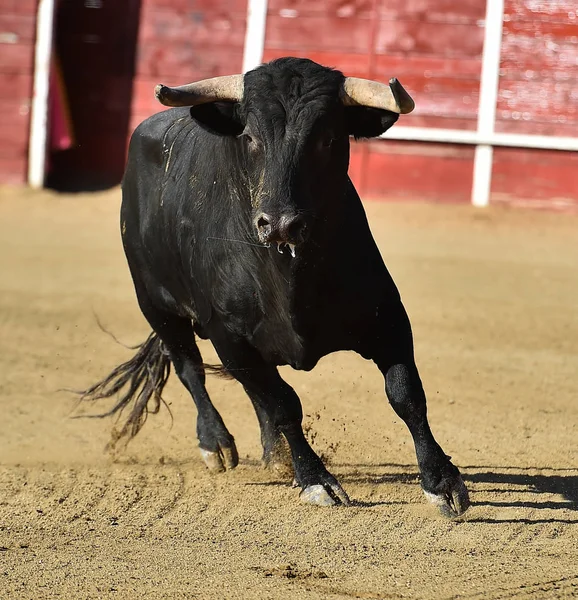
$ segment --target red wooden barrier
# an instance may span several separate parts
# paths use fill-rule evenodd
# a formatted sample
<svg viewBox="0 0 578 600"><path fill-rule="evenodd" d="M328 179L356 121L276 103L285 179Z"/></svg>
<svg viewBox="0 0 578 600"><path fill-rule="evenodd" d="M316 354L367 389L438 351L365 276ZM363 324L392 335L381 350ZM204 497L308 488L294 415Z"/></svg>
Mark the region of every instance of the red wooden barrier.
<svg viewBox="0 0 578 600"><path fill-rule="evenodd" d="M485 4L483 0L268 0L264 61L287 55L306 56L351 75L383 80L396 75L417 101L416 111L400 120L404 126L476 130ZM241 71L248 0L103 0L102 10L86 11L83 2L74 5L88 20L73 20L64 49L86 67L74 76L83 90L90 70L99 73L101 84L76 107L79 134L85 131L92 141L86 160L97 160L100 169L120 171L127 136L140 121L163 108L152 97L156 83L174 84ZM505 0L505 6L496 130L502 132L570 136L578 136L578 6L575 0ZM365 197L464 202L470 201L474 150L473 146L384 141L353 144L350 173ZM2 0L0 7L0 181L25 182L26 174L37 0ZM537 205L545 201L554 206L578 206L578 187L575 182L577 155L565 152L495 148L491 202ZM110 18L128 3L138 8L128 20L139 19L135 66L128 69L119 57L130 55L126 37L117 35L127 24ZM98 34L102 43L89 45L80 34ZM125 105L131 94L124 82L129 72L133 83L129 110ZM124 112L122 128L114 117Z"/></svg>

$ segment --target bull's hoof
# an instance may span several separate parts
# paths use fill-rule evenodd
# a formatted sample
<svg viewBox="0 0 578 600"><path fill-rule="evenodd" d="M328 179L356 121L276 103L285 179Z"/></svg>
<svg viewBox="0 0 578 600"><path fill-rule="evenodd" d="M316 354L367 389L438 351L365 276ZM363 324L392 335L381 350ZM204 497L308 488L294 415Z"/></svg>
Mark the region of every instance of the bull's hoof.
<svg viewBox="0 0 578 600"><path fill-rule="evenodd" d="M264 468L273 472L280 477L287 480L291 480L294 475L294 470L290 452L288 446L284 441L280 441L269 453L265 452L264 453L262 461Z"/></svg>
<svg viewBox="0 0 578 600"><path fill-rule="evenodd" d="M239 459L237 450L233 441L231 447L219 447L218 451L210 451L200 447L199 449L204 462L207 467L210 471L215 473L222 472L233 469L238 465Z"/></svg>
<svg viewBox="0 0 578 600"><path fill-rule="evenodd" d="M292 480L294 473L293 467L291 462L279 461L270 461L264 463L264 467L269 470L275 473L276 475L285 480Z"/></svg>
<svg viewBox="0 0 578 600"><path fill-rule="evenodd" d="M443 517L450 518L454 518L463 514L470 506L469 494L461 476L459 475L443 481L437 486L436 492L423 491L428 501L437 506Z"/></svg>
<svg viewBox="0 0 578 600"><path fill-rule="evenodd" d="M348 496L338 483L329 483L324 485L320 484L311 485L302 490L300 494L300 500L305 503L321 506L349 505L350 501Z"/></svg>

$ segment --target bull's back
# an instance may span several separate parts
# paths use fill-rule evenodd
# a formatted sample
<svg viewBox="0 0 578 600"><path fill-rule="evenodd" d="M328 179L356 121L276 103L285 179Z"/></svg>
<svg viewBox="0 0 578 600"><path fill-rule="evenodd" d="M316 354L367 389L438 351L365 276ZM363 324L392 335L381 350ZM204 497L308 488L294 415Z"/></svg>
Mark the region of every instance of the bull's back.
<svg viewBox="0 0 578 600"><path fill-rule="evenodd" d="M183 233L177 221L182 215L178 199L192 192L184 185L186 166L195 164L195 144L190 142L195 136L199 127L191 118L188 108L177 108L161 112L147 119L136 128L131 137L126 168L122 184L121 229L124 249L135 283L141 286L152 299L159 295L168 298L184 294L178 282L183 280L184 274L179 272L179 267L184 262L179 258L180 250L176 233ZM189 139L189 148L184 148L182 142Z"/></svg>
<svg viewBox="0 0 578 600"><path fill-rule="evenodd" d="M142 205L147 197L157 194L168 175L167 165L170 169L169 152L182 129L190 129L196 127L190 116L187 108L179 108L165 111L152 116L141 123L132 134L129 146L127 165L122 183L123 195L123 204L137 202Z"/></svg>
<svg viewBox="0 0 578 600"><path fill-rule="evenodd" d="M192 119L188 107L168 110L153 116L137 127L131 139L126 170L122 186L123 196L121 212L123 244L133 278L141 281L149 296L169 298L170 309L195 313L201 323L210 317L209 305L213 304L212 297L221 295L221 287L228 285L234 276L239 276L239 265L249 281L257 268L251 265L255 260L249 245L231 245L220 240L244 239L251 222L250 201L246 200L247 211L241 207L234 171L237 159L235 141L206 131ZM230 218L233 211L237 218Z"/></svg>

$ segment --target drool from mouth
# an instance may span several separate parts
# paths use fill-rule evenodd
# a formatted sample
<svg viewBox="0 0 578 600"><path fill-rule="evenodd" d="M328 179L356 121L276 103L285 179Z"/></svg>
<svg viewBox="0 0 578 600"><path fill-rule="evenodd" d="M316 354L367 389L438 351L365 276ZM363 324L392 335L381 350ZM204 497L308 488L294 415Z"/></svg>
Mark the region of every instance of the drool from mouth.
<svg viewBox="0 0 578 600"><path fill-rule="evenodd" d="M289 247L288 248L293 259L296 257L295 244L288 243L282 242L277 242L277 248L279 253L283 255L285 248Z"/></svg>

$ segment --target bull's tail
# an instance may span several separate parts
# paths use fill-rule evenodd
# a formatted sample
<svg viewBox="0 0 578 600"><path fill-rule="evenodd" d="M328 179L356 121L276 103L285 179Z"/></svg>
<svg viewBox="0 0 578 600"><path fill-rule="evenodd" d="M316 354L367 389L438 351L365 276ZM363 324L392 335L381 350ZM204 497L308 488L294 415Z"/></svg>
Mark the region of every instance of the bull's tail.
<svg viewBox="0 0 578 600"><path fill-rule="evenodd" d="M119 392L120 396L116 403L108 412L93 416L104 417L121 413L130 406L128 417L120 429L114 428L107 449L113 451L120 441L127 443L138 433L144 424L149 413L155 414L159 411L161 404L166 404L161 395L170 374L170 360L167 352L160 338L153 332L143 344L136 347L138 350L134 357L117 367L106 377L86 390L78 392L80 396L80 401L93 401L113 397Z"/></svg>

